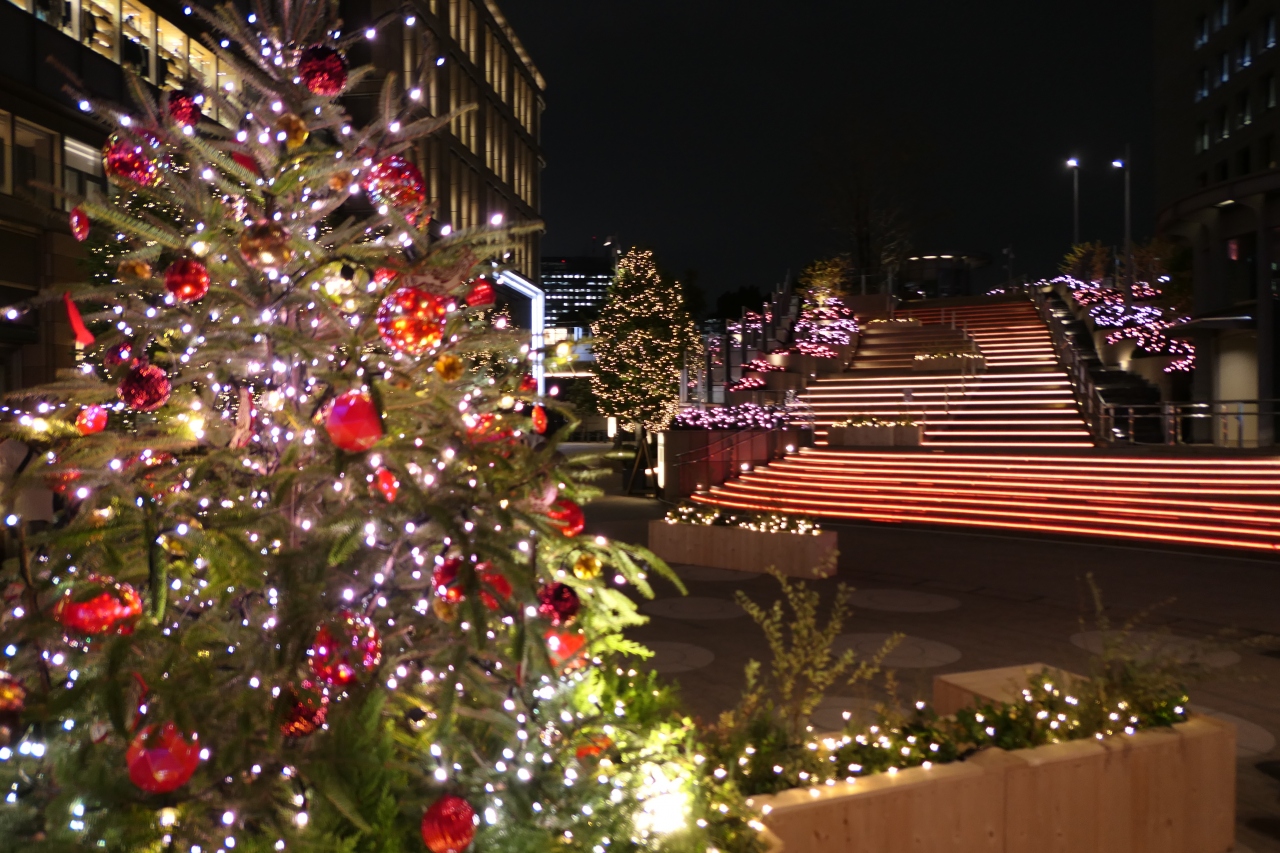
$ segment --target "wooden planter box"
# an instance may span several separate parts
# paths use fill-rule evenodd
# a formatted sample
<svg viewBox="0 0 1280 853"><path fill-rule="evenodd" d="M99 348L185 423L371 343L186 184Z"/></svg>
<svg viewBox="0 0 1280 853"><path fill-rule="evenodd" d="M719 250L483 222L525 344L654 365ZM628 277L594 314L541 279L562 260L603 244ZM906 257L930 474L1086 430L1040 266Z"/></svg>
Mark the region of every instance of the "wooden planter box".
<svg viewBox="0 0 1280 853"><path fill-rule="evenodd" d="M869 331L911 328L920 328L922 324L918 318L903 318L885 322L868 321L862 324L864 332Z"/></svg>
<svg viewBox="0 0 1280 853"><path fill-rule="evenodd" d="M786 791L749 800L788 853L861 853L865 851L942 851L966 853L1225 853L1234 846L1236 760L1234 727L1222 721L1199 715L1171 728L1145 730L1135 735L1068 742L1009 752L991 747L963 762L869 776L850 783ZM947 676L973 688L1004 693L1040 665ZM935 701L949 701L935 691Z"/></svg>
<svg viewBox="0 0 1280 853"><path fill-rule="evenodd" d="M775 371L763 374L766 384L766 389L778 391L801 390L805 387L805 376L795 373Z"/></svg>
<svg viewBox="0 0 1280 853"><path fill-rule="evenodd" d="M829 567L823 572L818 571L836 550L837 536L836 532L824 531L816 535L804 535L792 533L766 533L730 527L673 523L658 519L649 522L649 549L669 563L731 569L757 573L773 568L785 575L793 577L827 577L834 573L834 566Z"/></svg>
<svg viewBox="0 0 1280 853"><path fill-rule="evenodd" d="M945 370L952 371L966 371L980 372L985 370L985 359L981 357L977 358L948 357L923 360L913 360L912 370L917 372Z"/></svg>
<svg viewBox="0 0 1280 853"><path fill-rule="evenodd" d="M920 424L915 426L896 425L892 426L860 426L832 427L828 429L827 439L829 446L897 446L901 447L912 446L920 446L923 442L924 426Z"/></svg>

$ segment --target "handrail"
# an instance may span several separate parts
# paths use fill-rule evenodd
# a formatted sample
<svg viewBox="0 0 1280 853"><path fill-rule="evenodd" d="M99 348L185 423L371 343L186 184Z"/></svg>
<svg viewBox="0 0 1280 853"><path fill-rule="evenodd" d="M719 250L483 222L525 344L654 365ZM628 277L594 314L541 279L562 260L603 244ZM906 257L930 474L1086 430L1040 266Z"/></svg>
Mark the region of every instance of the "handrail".
<svg viewBox="0 0 1280 853"><path fill-rule="evenodd" d="M1134 444L1144 443L1137 438L1138 427L1147 421L1156 420L1162 443L1170 445L1208 443L1221 447L1235 446L1243 449L1246 445L1246 419L1255 418L1254 443L1258 441L1262 418L1274 416L1280 409L1280 399L1250 399L1126 404L1126 403L1105 404L1103 410L1105 422L1110 425L1113 440ZM1209 420L1207 432L1202 432L1203 440L1197 442L1194 436L1184 436L1184 423ZM1229 428L1234 422L1235 436Z"/></svg>
<svg viewBox="0 0 1280 853"><path fill-rule="evenodd" d="M1114 440L1114 435L1106 429L1106 403L1092 379L1087 365L1071 342L1061 321L1053 311L1044 293L1038 287L1032 289L1032 300L1049 331L1060 365L1067 374L1083 416L1097 442L1101 444L1111 444Z"/></svg>

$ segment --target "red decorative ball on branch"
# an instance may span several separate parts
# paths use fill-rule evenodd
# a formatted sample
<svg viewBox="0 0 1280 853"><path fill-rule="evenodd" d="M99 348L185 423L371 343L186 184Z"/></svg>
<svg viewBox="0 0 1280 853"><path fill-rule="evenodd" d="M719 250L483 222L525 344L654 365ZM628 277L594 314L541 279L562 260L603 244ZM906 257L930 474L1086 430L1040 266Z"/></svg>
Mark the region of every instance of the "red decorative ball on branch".
<svg viewBox="0 0 1280 853"><path fill-rule="evenodd" d="M425 182L417 166L399 155L390 155L372 166L364 181L364 187L373 204L396 210L411 224L415 224L422 213L426 200Z"/></svg>
<svg viewBox="0 0 1280 853"><path fill-rule="evenodd" d="M262 173L261 169L256 160L248 154L242 152L234 151L229 154L233 161L253 174L260 177Z"/></svg>
<svg viewBox="0 0 1280 853"><path fill-rule="evenodd" d="M171 264L165 272L164 283L166 290L181 302L191 302L201 299L208 291L210 284L210 275L204 264L197 260L189 258L182 258Z"/></svg>
<svg viewBox="0 0 1280 853"><path fill-rule="evenodd" d="M355 681L363 674L373 671L381 661L381 638L371 619L344 610L319 627L308 653L311 671L321 682L333 686L345 686Z"/></svg>
<svg viewBox="0 0 1280 853"><path fill-rule="evenodd" d="M575 537L581 533L585 526L585 518L582 508L576 503L567 499L558 499L545 514L560 530L565 537Z"/></svg>
<svg viewBox="0 0 1280 853"><path fill-rule="evenodd" d="M168 100L168 112L171 119L178 125L184 127L194 127L198 122L202 114L203 96L189 90L183 90L170 93Z"/></svg>
<svg viewBox="0 0 1280 853"><path fill-rule="evenodd" d="M420 355L440 345L443 339L445 321L447 310L444 300L424 289L412 286L399 288L386 297L380 305L377 315L377 325L382 338L391 349L410 355Z"/></svg>
<svg viewBox="0 0 1280 853"><path fill-rule="evenodd" d="M475 810L464 798L446 793L428 808L421 821L421 833L424 843L432 853L460 853L470 845L475 836Z"/></svg>
<svg viewBox="0 0 1280 853"><path fill-rule="evenodd" d="M509 598L512 592L511 584L504 575L487 562L483 562L476 565L477 575L482 587L480 594L481 599L487 608L493 611L498 611L501 607L501 602Z"/></svg>
<svg viewBox="0 0 1280 853"><path fill-rule="evenodd" d="M394 503L398 493L400 483L394 472L384 467L377 470L374 476L375 487L387 503Z"/></svg>
<svg viewBox="0 0 1280 853"><path fill-rule="evenodd" d="M87 635L98 635L110 633L125 635L132 633L136 622L143 612L142 600L137 591L129 584L117 582L108 577L90 575L83 581L75 583L54 604L53 616L63 627Z"/></svg>
<svg viewBox="0 0 1280 853"><path fill-rule="evenodd" d="M545 433L548 427L548 419L544 407L540 405L535 405L532 410L531 419L534 432L540 435Z"/></svg>
<svg viewBox="0 0 1280 853"><path fill-rule="evenodd" d="M551 627L544 635L550 661L557 668L572 668L581 665L583 661L580 656L586 644L586 637L578 631L561 631Z"/></svg>
<svg viewBox="0 0 1280 853"><path fill-rule="evenodd" d="M337 396L324 409L322 418L326 432L334 445L347 452L363 452L374 446L383 434L381 418L369 393L354 389Z"/></svg>
<svg viewBox="0 0 1280 853"><path fill-rule="evenodd" d="M189 743L173 722L166 722L156 731L154 726L147 726L138 733L129 745L125 755L130 779L139 788L151 794L169 793L185 785L198 767L200 751L194 735Z"/></svg>
<svg viewBox="0 0 1280 853"><path fill-rule="evenodd" d="M109 369L113 369L132 360L133 354L133 346L131 342L126 341L111 346L104 351L102 356L103 364Z"/></svg>
<svg viewBox="0 0 1280 853"><path fill-rule="evenodd" d="M338 95L344 90L348 77L347 62L340 52L327 46L316 45L303 49L298 66L299 76L306 88L314 94L324 97L332 97Z"/></svg>
<svg viewBox="0 0 1280 853"><path fill-rule="evenodd" d="M450 603L456 603L464 600L464 593L457 579L462 562L462 558L454 556L447 558L441 563L437 564L433 569L431 581L435 595Z"/></svg>
<svg viewBox="0 0 1280 853"><path fill-rule="evenodd" d="M143 187L156 186L161 180L162 154L159 149L160 142L147 134L142 141L113 134L108 140L103 150L103 159L104 171L109 178Z"/></svg>
<svg viewBox="0 0 1280 853"><path fill-rule="evenodd" d="M75 423L78 431L83 436L99 433L105 429L108 419L108 412L103 406L91 405L84 408L78 413Z"/></svg>
<svg viewBox="0 0 1280 853"><path fill-rule="evenodd" d="M304 680L298 686L288 685L282 698L285 708L285 715L280 727L283 735L287 737L303 737L316 731L326 721L329 698L320 686L309 680Z"/></svg>
<svg viewBox="0 0 1280 853"><path fill-rule="evenodd" d="M121 382L117 389L118 397L132 409L146 412L153 411L161 407L168 401L171 391L171 385L164 370L156 365L148 364L134 366Z"/></svg>
<svg viewBox="0 0 1280 853"><path fill-rule="evenodd" d="M77 206L70 211L69 218L69 224L73 237L79 242L83 242L89 236L90 228L90 219L87 213L81 207Z"/></svg>
<svg viewBox="0 0 1280 853"><path fill-rule="evenodd" d="M581 604L578 595L569 585L557 582L544 585L538 592L538 613L557 627L568 623L576 616L580 609Z"/></svg>
<svg viewBox="0 0 1280 853"><path fill-rule="evenodd" d="M466 304L471 307L479 307L493 305L496 301L496 291L491 281L487 278L482 276L474 281L465 298Z"/></svg>

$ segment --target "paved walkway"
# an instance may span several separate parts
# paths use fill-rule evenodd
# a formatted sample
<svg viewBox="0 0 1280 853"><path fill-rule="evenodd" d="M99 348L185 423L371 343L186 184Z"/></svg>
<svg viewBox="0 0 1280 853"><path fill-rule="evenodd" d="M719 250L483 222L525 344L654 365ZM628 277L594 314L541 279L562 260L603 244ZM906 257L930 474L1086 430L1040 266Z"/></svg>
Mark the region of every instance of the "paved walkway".
<svg viewBox="0 0 1280 853"><path fill-rule="evenodd" d="M904 700L929 697L934 674L1040 661L1079 672L1087 666L1092 610L1083 574L1092 572L1117 622L1172 598L1143 623L1211 650L1212 676L1192 689L1193 705L1232 717L1241 726L1238 809L1240 850L1280 852L1280 669L1280 562L1100 544L870 525L829 527L840 532L839 577L812 583L828 593L841 581L859 590L843 642L869 649L891 631L909 636L894 658ZM755 625L732 605L734 590L742 589L759 602L776 598L776 582L769 577L677 566L690 594L684 599L666 582L657 585L658 600L642 606L653 620L632 634L658 651L653 666L685 684L684 699L695 713L708 721L737 700L748 659L768 660L767 646ZM665 508L652 500L611 496L588 507L588 532L645 543L648 519L662 517ZM839 710L865 708L878 696L850 695L827 704L825 714L838 721Z"/></svg>

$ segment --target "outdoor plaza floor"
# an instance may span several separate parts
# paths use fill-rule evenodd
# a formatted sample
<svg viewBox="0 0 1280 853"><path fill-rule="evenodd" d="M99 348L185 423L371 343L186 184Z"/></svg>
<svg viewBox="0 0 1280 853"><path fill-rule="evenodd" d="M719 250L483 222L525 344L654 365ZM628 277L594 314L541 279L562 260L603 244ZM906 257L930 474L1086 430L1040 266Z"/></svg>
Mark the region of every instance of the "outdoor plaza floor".
<svg viewBox="0 0 1280 853"><path fill-rule="evenodd" d="M1156 633L1152 640L1174 650L1198 647L1211 674L1191 688L1192 707L1229 718L1238 728L1238 851L1280 851L1280 664L1280 562L1225 553L1149 549L1091 541L988 535L892 525L823 525L838 532L840 553L837 576L809 582L829 599L839 582L854 587L853 609L837 645L870 653L895 631L907 636L885 661L896 672L901 700L928 699L935 674L1039 662L1079 673L1087 670L1089 649L1100 646L1086 573L1091 573L1116 624L1148 610L1137 630ZM689 591L686 597L665 580L655 583L656 599L640 606L652 621L630 633L657 653L649 666L680 684L685 703L695 715L709 722L736 702L743 685L743 668L751 658L767 664L769 653L762 633L733 600L736 589L765 604L778 598L778 583L768 576L688 566L674 566ZM587 507L588 533L644 544L649 520L662 517L668 508L656 501L620 496L612 494ZM813 718L814 725L838 729L843 710L864 716L882 696L845 690L825 701Z"/></svg>

